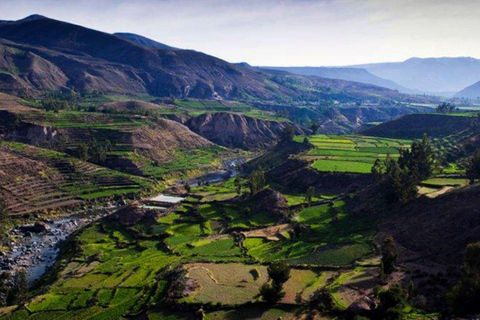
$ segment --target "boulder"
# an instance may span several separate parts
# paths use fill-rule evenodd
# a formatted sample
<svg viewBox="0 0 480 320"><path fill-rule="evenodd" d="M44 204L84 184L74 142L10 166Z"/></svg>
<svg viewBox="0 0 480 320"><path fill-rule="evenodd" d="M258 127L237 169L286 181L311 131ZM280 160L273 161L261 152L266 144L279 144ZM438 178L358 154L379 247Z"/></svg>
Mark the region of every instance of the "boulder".
<svg viewBox="0 0 480 320"><path fill-rule="evenodd" d="M280 192L267 188L253 195L250 200L252 203L252 209L251 207L253 213L264 213L282 218L286 218L290 213L290 209L286 199Z"/></svg>
<svg viewBox="0 0 480 320"><path fill-rule="evenodd" d="M156 214L152 211L143 209L138 203L133 203L119 210L112 214L111 219L116 221L125 226L131 226L145 219L153 219L154 221Z"/></svg>

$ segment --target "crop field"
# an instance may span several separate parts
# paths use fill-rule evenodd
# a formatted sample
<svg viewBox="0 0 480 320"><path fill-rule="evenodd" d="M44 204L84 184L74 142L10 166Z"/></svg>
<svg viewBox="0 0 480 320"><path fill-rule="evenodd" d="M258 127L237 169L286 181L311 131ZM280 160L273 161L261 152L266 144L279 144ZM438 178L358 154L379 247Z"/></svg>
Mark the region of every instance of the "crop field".
<svg viewBox="0 0 480 320"><path fill-rule="evenodd" d="M344 202L337 202L334 206L326 205L311 207L303 210L298 214L297 221L309 225L310 229L293 239L289 239L279 242L274 242L256 238L249 238L244 241L244 246L248 249L248 254L260 261L281 261L286 260L293 264L304 264L312 266L350 266L355 261L369 255L373 254L373 249L371 242L375 233L374 227L375 221L367 221L359 217L353 217L344 208ZM338 222L332 223L334 219Z"/></svg>
<svg viewBox="0 0 480 320"><path fill-rule="evenodd" d="M351 214L343 201L309 207L295 212L289 224L281 223L280 218L263 213L252 214L248 208L251 204L246 200L233 199L219 200L212 196L227 195L232 196L236 193L234 181L231 179L223 183L192 188L192 196L175 211L147 223L138 223L130 228L109 220L96 222L77 235L72 243L66 244L69 248L57 267L57 272L45 279L50 284L47 290L26 304L25 308L11 314L5 319L118 319L122 317L133 318L141 314L151 319L190 319L189 315L169 313L166 302L171 298L172 283L175 288L188 287L183 295L175 297L176 303L211 305L222 304L226 308L218 311L206 310L206 316L211 319L236 318L244 311L253 318L274 319L279 318L292 319L301 301L307 301L317 289L326 287L334 293L339 305L345 304L353 293L343 293L343 280L351 282L353 277L339 278L340 271L331 271L331 268L344 268L348 271L354 270L354 262L373 256L372 240L375 234L375 221ZM259 287L268 280L267 264L273 261L285 261L292 265L291 277L284 285L285 295L278 308L266 308L259 295ZM284 237L264 238L262 232L282 228ZM239 243L231 231L232 227L252 235ZM292 225L297 223L309 227L292 236ZM304 195L299 194L290 196L299 203ZM251 304L250 313L245 310L246 304Z"/></svg>
<svg viewBox="0 0 480 320"><path fill-rule="evenodd" d="M370 293L372 288L377 284L378 280L377 276L378 274L378 267L358 267L354 269L341 274L329 285L329 289L332 291L334 300L338 307L345 310L352 303L363 295Z"/></svg>
<svg viewBox="0 0 480 320"><path fill-rule="evenodd" d="M435 187L456 186L467 185L469 182L469 180L465 178L461 177L434 177L436 178L431 178L422 182L422 185L435 188Z"/></svg>
<svg viewBox="0 0 480 320"><path fill-rule="evenodd" d="M309 152L303 157L309 160L314 160L312 167L319 171L332 172L365 173L370 173L373 165L376 159L384 159L388 156L395 158L398 157L400 148L409 148L411 141L407 140L397 139L379 138L355 135L315 135L307 138L316 147ZM295 137L295 141L303 141L303 137Z"/></svg>
<svg viewBox="0 0 480 320"><path fill-rule="evenodd" d="M284 118L280 117L276 115L272 112L261 110L252 106L242 102L232 101L220 101L198 100L176 100L176 105L185 110L189 112L189 114L196 116L207 112L212 113L218 112L239 113L249 116L253 118L268 120L281 121L288 121Z"/></svg>
<svg viewBox="0 0 480 320"><path fill-rule="evenodd" d="M213 264L188 264L183 267L187 270L186 279L192 279L199 284L199 289L181 300L185 302L204 303L220 303L226 305L240 305L248 302L257 300L260 286L268 280L267 267L259 265L248 265L236 263L224 264ZM286 294L281 303L290 304L295 304L295 298L298 294L305 299L309 298L308 294L312 293L326 283L326 277L320 277L321 281L317 281L318 274L310 270L304 270L292 269L290 278L284 285Z"/></svg>

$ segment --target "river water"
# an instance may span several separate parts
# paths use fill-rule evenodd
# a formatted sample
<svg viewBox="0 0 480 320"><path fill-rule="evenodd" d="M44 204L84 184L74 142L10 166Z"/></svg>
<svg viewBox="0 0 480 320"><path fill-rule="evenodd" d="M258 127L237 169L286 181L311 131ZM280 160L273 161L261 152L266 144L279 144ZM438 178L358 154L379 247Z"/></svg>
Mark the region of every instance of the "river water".
<svg viewBox="0 0 480 320"><path fill-rule="evenodd" d="M111 207L97 207L91 208L86 212L79 212L65 218L65 217L54 220L44 221L49 230L39 233L25 233L16 228L11 231L13 236L22 237L19 241L11 244L10 250L0 257L0 271L8 271L13 270L17 267L22 267L26 269L27 273L27 279L30 285L42 276L56 261L59 251L58 244L62 241L66 240L72 233L99 219L103 218L119 209L119 207L109 206ZM197 186L199 182L212 184L225 181L238 174L236 169L238 165L243 164L243 159L234 159L223 163L224 170L215 171L187 180L191 186ZM177 184L183 184L185 181L178 181Z"/></svg>

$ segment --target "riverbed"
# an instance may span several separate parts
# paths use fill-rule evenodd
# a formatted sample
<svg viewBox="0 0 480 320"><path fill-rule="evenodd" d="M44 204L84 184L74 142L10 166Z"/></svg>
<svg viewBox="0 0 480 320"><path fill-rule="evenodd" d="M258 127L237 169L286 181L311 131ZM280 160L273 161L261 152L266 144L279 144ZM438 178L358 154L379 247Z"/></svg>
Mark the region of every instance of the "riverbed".
<svg viewBox="0 0 480 320"><path fill-rule="evenodd" d="M50 220L42 221L47 227L47 230L38 233L21 231L19 226L11 231L12 236L20 239L15 242L10 244L10 250L5 252L0 258L0 271L11 271L18 267L27 269L27 281L31 284L45 274L48 269L55 264L59 251L58 246L60 242L65 240L74 232L94 222L111 214L120 208L113 206L103 207L92 207L89 209L81 212L77 212L67 217L62 217ZM224 164L224 170L213 171L203 175L189 179L188 181L191 186L197 186L199 182L211 184L226 181L238 174L236 168L243 160L233 159ZM184 181L177 181L177 184L184 184ZM156 197L164 196L161 194Z"/></svg>

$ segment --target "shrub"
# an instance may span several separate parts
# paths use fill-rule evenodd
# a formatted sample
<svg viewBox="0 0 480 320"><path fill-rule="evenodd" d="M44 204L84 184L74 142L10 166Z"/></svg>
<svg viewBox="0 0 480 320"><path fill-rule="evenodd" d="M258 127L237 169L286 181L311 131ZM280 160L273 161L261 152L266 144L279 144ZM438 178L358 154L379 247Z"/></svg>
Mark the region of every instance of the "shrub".
<svg viewBox="0 0 480 320"><path fill-rule="evenodd" d="M263 300L268 303L271 304L277 303L279 301L285 296L285 292L283 291L283 287L276 284L264 283L260 288L260 296L261 294Z"/></svg>
<svg viewBox="0 0 480 320"><path fill-rule="evenodd" d="M260 275L260 273L258 269L256 268L250 270L250 274L251 274L254 280L255 280L259 279Z"/></svg>

